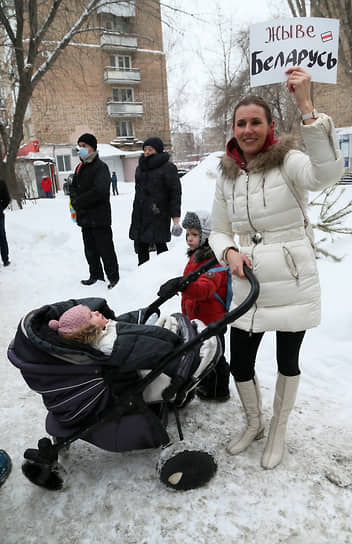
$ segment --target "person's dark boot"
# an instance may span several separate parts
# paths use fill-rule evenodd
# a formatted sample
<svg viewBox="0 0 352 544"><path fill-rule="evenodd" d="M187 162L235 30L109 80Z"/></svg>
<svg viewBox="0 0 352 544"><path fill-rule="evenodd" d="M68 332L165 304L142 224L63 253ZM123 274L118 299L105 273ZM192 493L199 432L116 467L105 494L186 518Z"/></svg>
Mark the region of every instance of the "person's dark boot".
<svg viewBox="0 0 352 544"><path fill-rule="evenodd" d="M196 389L196 393L199 399L206 401L225 402L230 398L229 385L229 377L230 373L229 366L225 359L221 358L216 368L209 373Z"/></svg>
<svg viewBox="0 0 352 544"><path fill-rule="evenodd" d="M10 265L10 260L6 259L8 260L4 261L3 265L6 267Z"/></svg>
<svg viewBox="0 0 352 544"><path fill-rule="evenodd" d="M119 278L111 281L110 282L108 285L108 289L110 289L114 288L117 284L119 280Z"/></svg>
<svg viewBox="0 0 352 544"><path fill-rule="evenodd" d="M196 393L199 399L205 401L225 402L230 399L230 394L229 390L225 391L226 392L217 391L213 388L209 390L202 386L200 386L196 388Z"/></svg>
<svg viewBox="0 0 352 544"><path fill-rule="evenodd" d="M90 277L86 280L81 280L81 284L88 286L95 284L98 280L103 281L104 281L104 278L102 277L98 278Z"/></svg>

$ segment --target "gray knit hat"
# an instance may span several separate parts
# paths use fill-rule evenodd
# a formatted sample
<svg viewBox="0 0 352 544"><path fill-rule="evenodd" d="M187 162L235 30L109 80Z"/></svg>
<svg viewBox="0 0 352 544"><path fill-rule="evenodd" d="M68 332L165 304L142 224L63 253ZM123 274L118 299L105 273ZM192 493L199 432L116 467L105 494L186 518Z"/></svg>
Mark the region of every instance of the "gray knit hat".
<svg viewBox="0 0 352 544"><path fill-rule="evenodd" d="M198 210L193 212L187 212L183 220L182 225L185 229L188 228L193 228L197 229L200 233L200 241L199 245L202 245L208 238L210 234L211 230L211 217L208 211L202 210Z"/></svg>

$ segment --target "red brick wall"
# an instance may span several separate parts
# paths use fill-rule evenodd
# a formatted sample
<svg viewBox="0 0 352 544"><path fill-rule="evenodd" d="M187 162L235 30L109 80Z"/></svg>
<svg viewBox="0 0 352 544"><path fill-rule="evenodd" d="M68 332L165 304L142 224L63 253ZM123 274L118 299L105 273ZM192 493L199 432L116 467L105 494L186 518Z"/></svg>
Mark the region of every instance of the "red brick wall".
<svg viewBox="0 0 352 544"><path fill-rule="evenodd" d="M336 85L332 84L313 83L313 98L315 106L317 110L328 114L333 118L335 127L352 126L352 79L348 78L345 73L343 67L339 65Z"/></svg>
<svg viewBox="0 0 352 544"><path fill-rule="evenodd" d="M87 131L94 133L100 142L108 143L116 137L116 119L107 116L107 98L112 97L112 85L104 83L104 67L109 65L109 52L105 52L99 47L89 47L69 45L59 58L53 68L46 74L34 93L31 104L33 139L37 139L41 143L74 143L80 134ZM132 67L140 69L141 82L134 86L134 101L143 102L144 116L133 120L136 139L143 140L152 135L159 135L167 145L170 141L165 54L160 53L162 49L162 35L159 0L151 0L147 3L148 9L144 6L143 0L136 0L136 15L130 27L132 32L138 35L138 49L132 56ZM99 37L91 33L84 33L74 42L82 41L86 43L99 44ZM144 51L152 49L155 53Z"/></svg>

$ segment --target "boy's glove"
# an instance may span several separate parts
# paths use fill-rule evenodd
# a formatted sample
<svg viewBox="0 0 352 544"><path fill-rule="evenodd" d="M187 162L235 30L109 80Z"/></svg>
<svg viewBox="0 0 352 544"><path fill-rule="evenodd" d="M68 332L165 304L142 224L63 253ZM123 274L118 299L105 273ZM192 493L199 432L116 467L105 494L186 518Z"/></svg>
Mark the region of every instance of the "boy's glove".
<svg viewBox="0 0 352 544"><path fill-rule="evenodd" d="M183 230L182 226L178 223L177 223L173 225L171 232L172 235L177 237L182 235Z"/></svg>
<svg viewBox="0 0 352 544"><path fill-rule="evenodd" d="M169 298L175 294L179 291L184 291L187 286L188 285L183 285L184 281L184 277L180 275L180 277L173 278L169 280L162 285L157 293L159 297L165 298Z"/></svg>

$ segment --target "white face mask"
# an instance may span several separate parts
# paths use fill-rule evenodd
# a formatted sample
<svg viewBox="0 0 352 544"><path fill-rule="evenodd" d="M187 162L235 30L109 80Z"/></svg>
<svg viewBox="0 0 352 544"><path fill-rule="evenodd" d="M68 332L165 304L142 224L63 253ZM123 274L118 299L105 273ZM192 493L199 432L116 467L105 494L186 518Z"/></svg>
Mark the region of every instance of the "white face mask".
<svg viewBox="0 0 352 544"><path fill-rule="evenodd" d="M86 157L89 153L88 149L83 147L79 147L79 154L81 158L82 158Z"/></svg>

